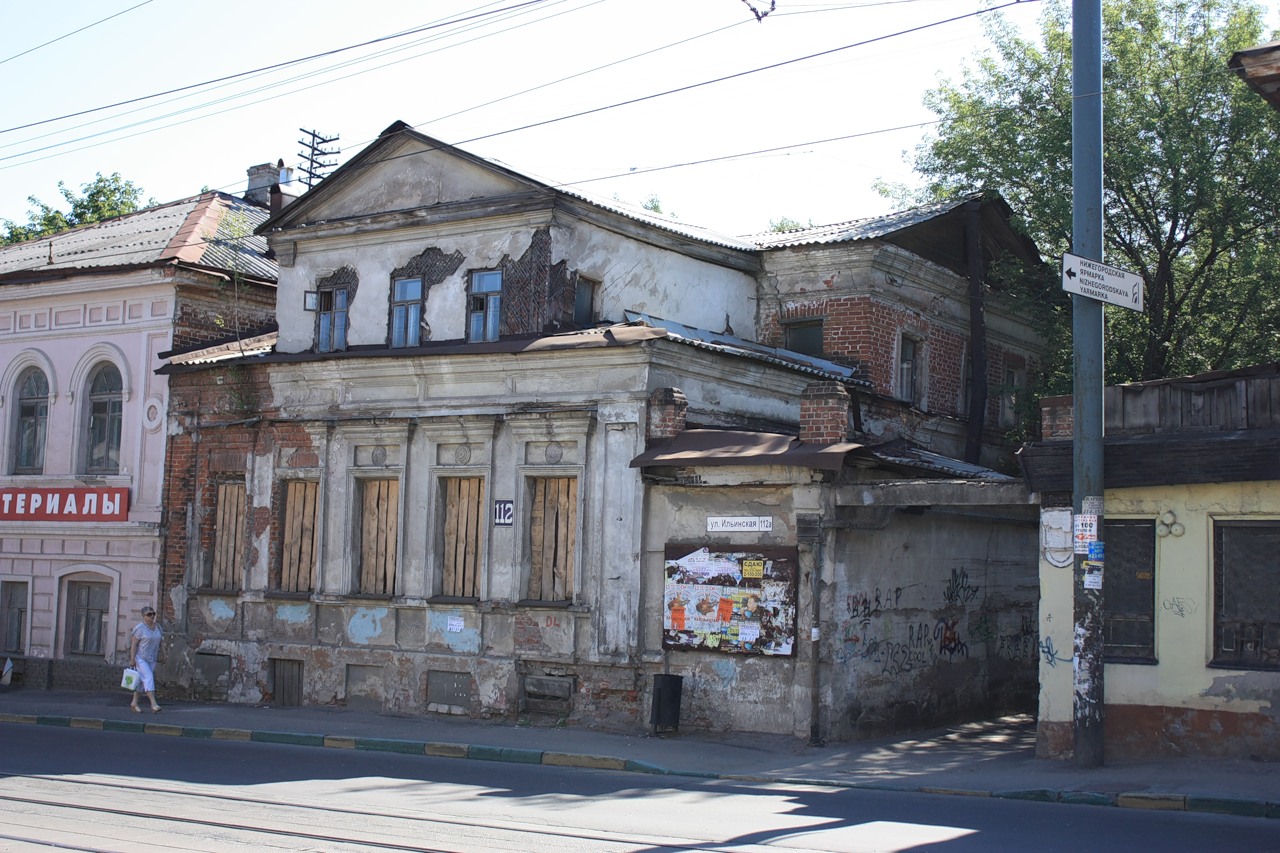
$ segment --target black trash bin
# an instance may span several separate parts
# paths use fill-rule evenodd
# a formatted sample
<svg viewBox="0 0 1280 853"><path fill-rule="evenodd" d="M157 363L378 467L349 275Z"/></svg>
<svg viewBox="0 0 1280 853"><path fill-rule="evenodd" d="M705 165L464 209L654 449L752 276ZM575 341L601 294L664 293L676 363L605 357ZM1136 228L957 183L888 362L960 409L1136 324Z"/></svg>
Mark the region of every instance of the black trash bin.
<svg viewBox="0 0 1280 853"><path fill-rule="evenodd" d="M658 732L659 728L678 729L679 724L683 677L679 675L663 674L656 674L654 678L652 703L650 724L654 727L654 733Z"/></svg>

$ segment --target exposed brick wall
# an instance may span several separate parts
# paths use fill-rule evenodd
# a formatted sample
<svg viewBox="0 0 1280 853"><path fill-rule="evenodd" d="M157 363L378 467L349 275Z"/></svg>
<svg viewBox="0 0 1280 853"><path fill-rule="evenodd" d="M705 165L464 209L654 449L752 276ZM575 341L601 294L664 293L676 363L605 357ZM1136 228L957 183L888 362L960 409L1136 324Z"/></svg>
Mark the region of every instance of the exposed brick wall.
<svg viewBox="0 0 1280 853"><path fill-rule="evenodd" d="M849 438L849 415L851 398L847 390L836 381L813 382L802 391L800 407L800 439L803 443L827 444L845 441Z"/></svg>
<svg viewBox="0 0 1280 853"><path fill-rule="evenodd" d="M654 390L649 399L649 404L646 437L646 444L673 438L685 429L688 404L686 397L678 388L661 388Z"/></svg>
<svg viewBox="0 0 1280 853"><path fill-rule="evenodd" d="M252 365L233 368L215 368L170 376L170 411L174 424L167 447L165 519L167 531L163 555L161 601L166 610L171 610L171 590L187 585L189 571L198 579L206 567L191 565L213 549L217 483L231 481L244 482L251 456L275 452L285 467L318 467L320 456L302 425L274 422L266 366ZM283 486L278 483L273 487L272 506L254 506L252 492L247 495L246 515L251 535L270 530L269 542L279 542L281 515L272 509L283 505ZM269 583L279 583L279 548L274 548L268 562ZM249 554L250 562L259 555Z"/></svg>
<svg viewBox="0 0 1280 853"><path fill-rule="evenodd" d="M1041 416L1041 437L1045 440L1068 440L1073 437L1074 423L1073 398L1069 396L1044 397L1040 402Z"/></svg>
<svg viewBox="0 0 1280 853"><path fill-rule="evenodd" d="M230 282L220 282L216 285L200 286L189 284L179 286L173 333L173 349L183 350L233 338L238 332L251 333L273 324L275 317L275 288L253 283L241 282L234 285Z"/></svg>

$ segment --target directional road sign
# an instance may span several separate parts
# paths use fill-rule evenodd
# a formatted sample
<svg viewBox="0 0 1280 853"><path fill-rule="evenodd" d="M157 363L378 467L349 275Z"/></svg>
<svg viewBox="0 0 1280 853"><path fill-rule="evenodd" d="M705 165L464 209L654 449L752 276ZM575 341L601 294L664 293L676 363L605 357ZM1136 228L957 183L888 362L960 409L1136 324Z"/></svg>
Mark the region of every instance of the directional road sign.
<svg viewBox="0 0 1280 853"><path fill-rule="evenodd" d="M1135 273L1105 265L1097 261L1070 254L1064 254L1062 260L1062 286L1065 291L1133 310L1143 312L1144 280Z"/></svg>

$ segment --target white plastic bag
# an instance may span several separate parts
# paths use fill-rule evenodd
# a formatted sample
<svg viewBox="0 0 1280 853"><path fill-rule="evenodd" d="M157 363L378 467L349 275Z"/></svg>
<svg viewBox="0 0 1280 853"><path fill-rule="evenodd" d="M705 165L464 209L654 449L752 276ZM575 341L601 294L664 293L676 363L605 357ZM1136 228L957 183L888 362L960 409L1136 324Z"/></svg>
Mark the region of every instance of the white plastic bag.
<svg viewBox="0 0 1280 853"><path fill-rule="evenodd" d="M140 676L138 670L131 668L125 668L121 682L121 687L127 690L136 690L139 683Z"/></svg>

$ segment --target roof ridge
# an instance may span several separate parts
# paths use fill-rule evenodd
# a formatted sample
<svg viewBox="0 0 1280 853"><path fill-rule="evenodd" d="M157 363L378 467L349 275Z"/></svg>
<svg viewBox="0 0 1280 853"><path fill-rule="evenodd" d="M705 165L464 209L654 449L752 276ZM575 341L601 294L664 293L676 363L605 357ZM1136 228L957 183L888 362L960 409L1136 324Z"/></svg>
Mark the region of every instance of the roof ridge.
<svg viewBox="0 0 1280 853"><path fill-rule="evenodd" d="M204 234L210 237L216 234L218 223L223 213L222 200L217 193L209 192L197 197L197 202L181 225L174 234L169 243L159 254L158 261L165 262L172 261L196 264L200 262L208 245L208 240L198 235Z"/></svg>

